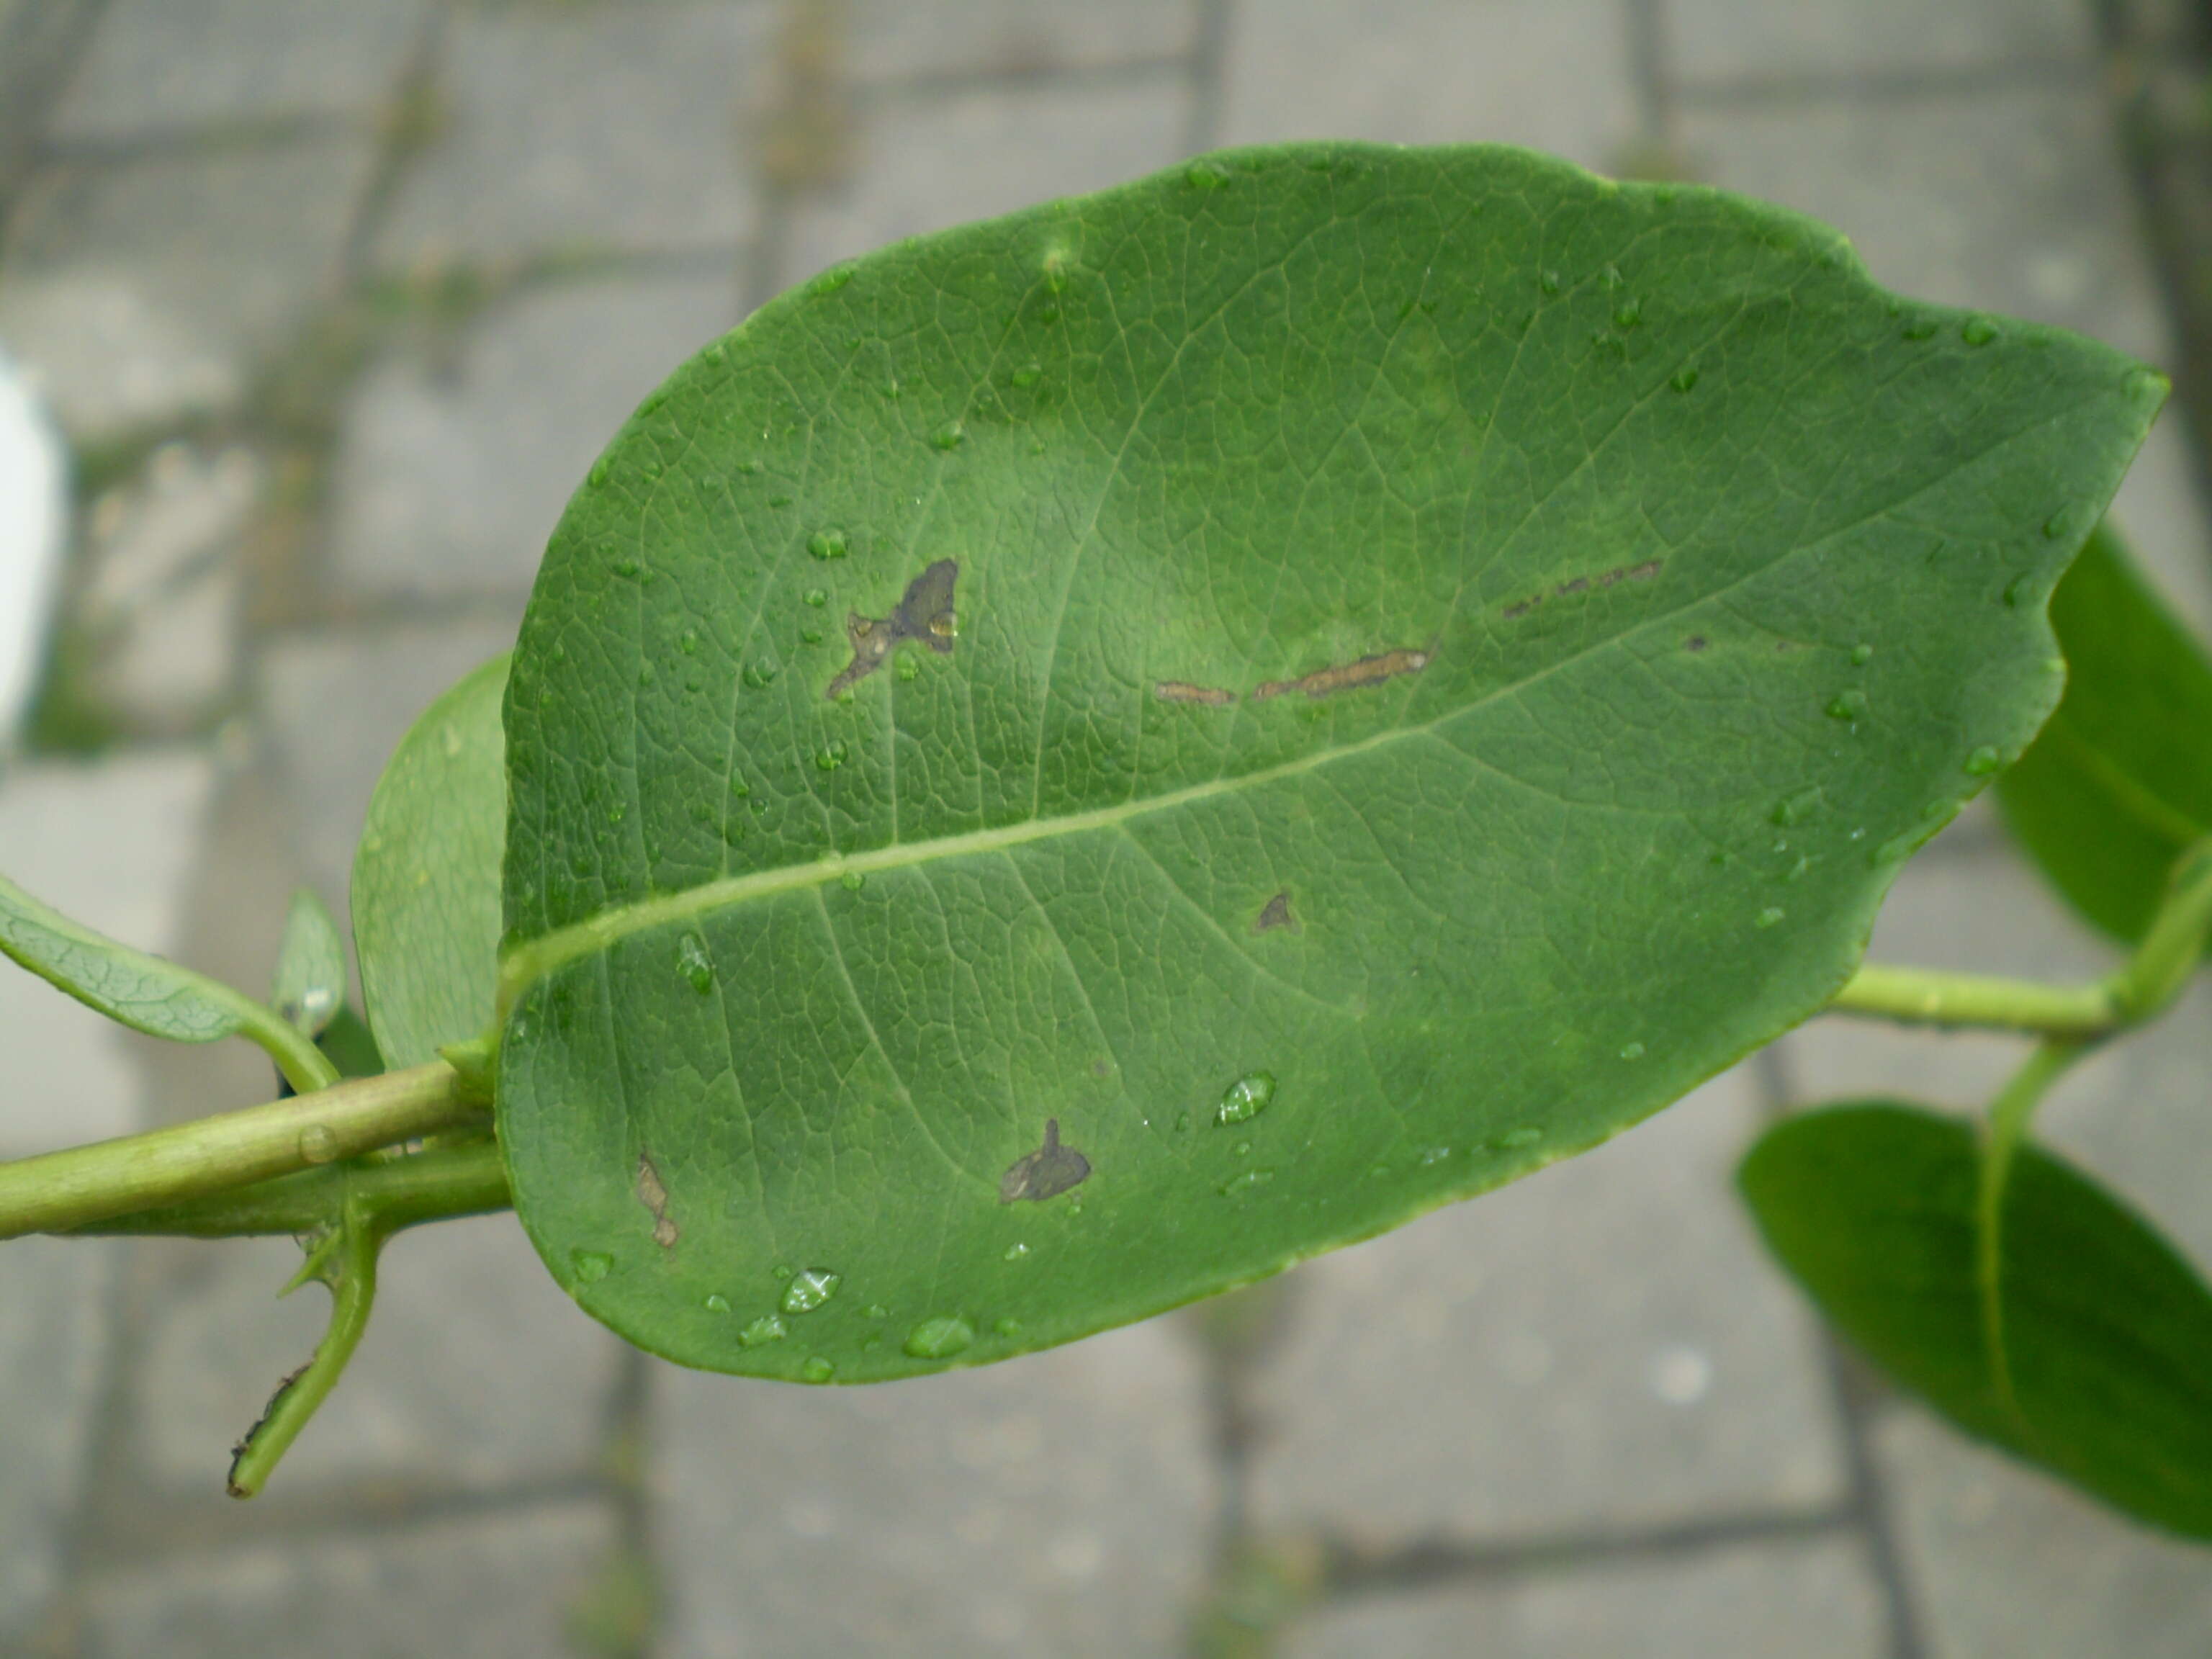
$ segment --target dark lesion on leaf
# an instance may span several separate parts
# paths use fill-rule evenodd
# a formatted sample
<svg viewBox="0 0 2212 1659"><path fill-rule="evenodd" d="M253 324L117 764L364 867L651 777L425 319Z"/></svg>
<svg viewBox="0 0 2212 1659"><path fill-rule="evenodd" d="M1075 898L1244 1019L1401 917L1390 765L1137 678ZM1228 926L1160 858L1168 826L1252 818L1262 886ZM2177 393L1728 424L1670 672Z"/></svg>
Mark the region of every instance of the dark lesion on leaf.
<svg viewBox="0 0 2212 1659"><path fill-rule="evenodd" d="M1572 597L1591 591L1601 591L1628 582L1649 580L1659 574L1664 560L1655 558L1632 565L1617 567L1597 574L1571 578L1549 589L1504 606L1501 613L1504 619L1511 622L1527 615L1551 599Z"/></svg>
<svg viewBox="0 0 2212 1659"><path fill-rule="evenodd" d="M1252 931L1255 935L1281 929L1295 933L1303 930L1291 908L1289 894L1285 890L1278 892L1267 901L1253 924Z"/></svg>
<svg viewBox="0 0 2212 1659"><path fill-rule="evenodd" d="M1060 1143L1056 1117L1046 1121L1042 1146L1017 1160L1002 1176L1000 1184L1000 1201L1004 1204L1024 1200L1042 1202L1069 1190L1087 1179L1091 1171L1090 1163L1080 1152Z"/></svg>
<svg viewBox="0 0 2212 1659"><path fill-rule="evenodd" d="M1228 689L1205 686L1178 681L1158 681L1154 687L1155 696L1159 701L1191 703L1216 707L1231 705L1236 702L1236 694Z"/></svg>
<svg viewBox="0 0 2212 1659"><path fill-rule="evenodd" d="M673 1246L679 1235L677 1223L669 1214L669 1194L647 1150L641 1149L635 1187L638 1198L653 1217L654 1224L652 1236L655 1244L665 1249Z"/></svg>
<svg viewBox="0 0 2212 1659"><path fill-rule="evenodd" d="M1684 648L1691 653L1700 653L1708 648L1709 641L1703 635L1693 635L1687 637L1684 642Z"/></svg>
<svg viewBox="0 0 2212 1659"><path fill-rule="evenodd" d="M1317 699L1345 691L1378 684L1396 677L1420 672L1431 661L1430 652L1418 648L1403 648L1357 659L1352 662L1318 670L1296 679L1264 682L1250 694L1255 701L1262 701L1293 692L1301 692L1310 698Z"/></svg>
<svg viewBox="0 0 2212 1659"><path fill-rule="evenodd" d="M956 561L948 559L933 562L908 584L897 606L890 617L872 618L849 612L845 625L854 659L825 689L824 700L833 700L888 662L902 642L915 640L939 654L951 654L957 631L953 592L959 570Z"/></svg>

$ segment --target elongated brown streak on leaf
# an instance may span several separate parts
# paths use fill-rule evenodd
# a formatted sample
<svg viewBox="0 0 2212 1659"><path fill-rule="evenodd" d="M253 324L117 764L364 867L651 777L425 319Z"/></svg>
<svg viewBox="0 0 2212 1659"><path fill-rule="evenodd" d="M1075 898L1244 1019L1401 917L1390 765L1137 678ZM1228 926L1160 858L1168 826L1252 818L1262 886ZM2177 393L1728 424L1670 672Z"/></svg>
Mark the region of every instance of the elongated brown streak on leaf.
<svg viewBox="0 0 2212 1659"><path fill-rule="evenodd" d="M672 1246L679 1236L678 1224L667 1213L669 1195L647 1150L641 1149L636 1184L637 1196L655 1218L653 1237L655 1244L665 1249Z"/></svg>
<svg viewBox="0 0 2212 1659"><path fill-rule="evenodd" d="M1654 558L1632 566L1619 567L1597 575L1571 578L1548 591L1505 606L1501 613L1504 619L1511 621L1530 613L1548 599L1573 596L1588 591L1606 589L1626 581L1647 580L1659 574L1664 561Z"/></svg>
<svg viewBox="0 0 2212 1659"><path fill-rule="evenodd" d="M1043 1201L1066 1191L1087 1179L1091 1172L1090 1162L1079 1152L1060 1143L1057 1118L1047 1120L1042 1146L1020 1158L1006 1171L999 1186L1001 1204L1024 1200Z"/></svg>
<svg viewBox="0 0 2212 1659"><path fill-rule="evenodd" d="M1377 684L1398 676L1419 672L1428 665L1431 653L1422 649L1399 649L1317 671L1294 680L1265 682L1250 694L1255 702L1297 691L1316 699L1346 690Z"/></svg>
<svg viewBox="0 0 2212 1659"><path fill-rule="evenodd" d="M1235 693L1226 689L1204 686L1177 681L1161 681L1155 684L1155 696L1161 701L1192 703L1217 707L1232 704L1236 700Z"/></svg>
<svg viewBox="0 0 2212 1659"><path fill-rule="evenodd" d="M935 561L909 583L891 617L870 618L855 612L848 613L846 627L854 658L827 687L823 697L831 701L887 662L903 641L917 641L939 654L951 654L957 635L957 615L954 606L954 589L959 570L956 561Z"/></svg>

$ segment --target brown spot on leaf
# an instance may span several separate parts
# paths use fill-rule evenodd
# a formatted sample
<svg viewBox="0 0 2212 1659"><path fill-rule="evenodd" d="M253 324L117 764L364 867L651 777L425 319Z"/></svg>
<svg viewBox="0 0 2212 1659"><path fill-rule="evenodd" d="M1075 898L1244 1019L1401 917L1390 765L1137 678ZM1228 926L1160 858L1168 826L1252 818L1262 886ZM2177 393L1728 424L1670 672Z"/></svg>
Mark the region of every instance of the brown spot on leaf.
<svg viewBox="0 0 2212 1659"><path fill-rule="evenodd" d="M1047 1121L1042 1146L1016 1161L1001 1176L999 1196L1002 1204L1024 1200L1043 1201L1079 1185L1091 1173L1091 1165L1081 1152L1060 1144L1056 1117Z"/></svg>
<svg viewBox="0 0 2212 1659"><path fill-rule="evenodd" d="M1647 580L1658 574L1664 561L1654 558L1634 565L1618 567L1593 576L1578 576L1564 580L1551 589L1505 605L1500 614L1504 620L1514 621L1533 611L1549 599L1570 597L1594 589L1607 589L1625 582Z"/></svg>
<svg viewBox="0 0 2212 1659"><path fill-rule="evenodd" d="M1291 913L1287 890L1277 893L1268 900L1254 923L1252 931L1256 934L1280 929L1296 933L1301 931L1300 925Z"/></svg>
<svg viewBox="0 0 2212 1659"><path fill-rule="evenodd" d="M1225 689L1203 686L1176 681L1160 681L1155 684L1155 696L1161 701L1200 704L1213 707L1228 706L1236 701L1235 693Z"/></svg>
<svg viewBox="0 0 2212 1659"><path fill-rule="evenodd" d="M1708 647L1708 641L1702 635L1692 635L1685 641L1685 649L1692 653L1701 653Z"/></svg>
<svg viewBox="0 0 2212 1659"><path fill-rule="evenodd" d="M655 1218L652 1237L657 1245L665 1249L672 1246L678 1239L678 1224L668 1215L669 1194L647 1152L641 1149L636 1182L636 1192L640 1200Z"/></svg>
<svg viewBox="0 0 2212 1659"><path fill-rule="evenodd" d="M1250 694L1255 702L1296 691L1315 700L1342 691L1375 685L1399 676L1419 672L1428 665L1431 655L1424 649L1401 649L1359 659L1352 662L1316 671L1295 680L1265 682Z"/></svg>
<svg viewBox="0 0 2212 1659"><path fill-rule="evenodd" d="M940 654L951 654L957 632L954 594L958 571L957 562L949 559L934 562L908 584L891 617L872 618L848 612L846 629L854 659L825 689L824 698L831 701L889 661L900 644L914 640Z"/></svg>

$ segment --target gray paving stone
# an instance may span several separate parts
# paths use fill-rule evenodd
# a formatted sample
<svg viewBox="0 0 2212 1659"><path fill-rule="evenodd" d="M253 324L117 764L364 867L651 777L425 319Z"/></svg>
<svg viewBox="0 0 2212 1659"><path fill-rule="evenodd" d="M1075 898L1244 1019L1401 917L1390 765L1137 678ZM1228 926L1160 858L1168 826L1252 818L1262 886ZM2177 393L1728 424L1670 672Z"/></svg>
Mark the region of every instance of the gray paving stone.
<svg viewBox="0 0 2212 1659"><path fill-rule="evenodd" d="M2081 1659L2083 1655L2125 1655L2130 1659L2202 1659L2212 1626L2212 1551L2136 1528L2065 1487L1968 1441L1919 1410L1900 1408L1880 1425L1875 1449L1899 1527L1914 1601L1928 1638L1928 1659Z"/></svg>
<svg viewBox="0 0 2212 1659"><path fill-rule="evenodd" d="M752 235L757 204L745 160L772 52L771 7L750 3L512 10L456 17L442 53L442 129L405 179L375 243L377 258L388 266L504 258L583 249L658 252L734 247Z"/></svg>
<svg viewBox="0 0 2212 1659"><path fill-rule="evenodd" d="M413 1659L417 1656L465 1655L470 1659L545 1659L562 1652L566 1614L592 1565L611 1546L614 1532L607 1513L594 1505L570 1503L421 1525L400 1533L331 1537L249 1546L100 1573L86 1587L82 1655L92 1659L285 1659L305 1651L333 1659Z"/></svg>
<svg viewBox="0 0 2212 1659"><path fill-rule="evenodd" d="M1889 1654L1882 1599L1857 1540L1838 1538L1751 1544L1693 1556L1529 1574L1459 1589L1364 1597L1324 1609L1292 1632L1279 1650L1280 1659L1872 1659Z"/></svg>
<svg viewBox="0 0 2212 1659"><path fill-rule="evenodd" d="M339 1385L286 1456L262 1504L277 1512L347 1484L410 1484L482 1490L584 1474L595 1457L620 1357L619 1341L580 1311L550 1279L512 1215L500 1214L428 1227L394 1240L382 1260L375 1309L366 1334ZM184 1243L161 1247L167 1277L149 1301L140 1362L131 1385L133 1467L152 1484L218 1505L231 1444L257 1417L278 1380L308 1358L327 1322L328 1295L313 1286L275 1300L301 1258L289 1240Z"/></svg>
<svg viewBox="0 0 2212 1659"><path fill-rule="evenodd" d="M1181 153L1188 118L1188 89L1179 74L1163 72L1105 85L979 89L945 96L878 103L865 115L854 143L854 173L847 186L801 201L793 211L784 280L788 282L899 239L1132 179L1165 165Z"/></svg>
<svg viewBox="0 0 2212 1659"><path fill-rule="evenodd" d="M366 375L345 411L335 478L335 562L340 583L356 594L437 599L496 594L519 603L533 579L549 534L592 461L640 400L679 364L738 320L734 278L636 277L534 290L495 310L468 337L453 374L407 356L387 359Z"/></svg>
<svg viewBox="0 0 2212 1659"><path fill-rule="evenodd" d="M119 0L106 8L83 61L56 111L49 137L64 142L125 140L200 126L314 116L370 118L390 94L422 26L427 0Z"/></svg>
<svg viewBox="0 0 2212 1659"><path fill-rule="evenodd" d="M89 648L89 693L112 720L135 735L177 736L204 726L231 696L239 654L243 539L266 482L266 469L253 453L241 447L207 456L180 442L163 446L131 485L109 491L94 505L86 530L90 568L76 607L76 623Z"/></svg>
<svg viewBox="0 0 2212 1659"><path fill-rule="evenodd" d="M1076 7L1056 0L859 0L845 8L845 70L856 80L874 81L962 74L1036 73L1168 59L1190 52L1195 41L1197 7L1194 0L1092 0Z"/></svg>
<svg viewBox="0 0 2212 1659"><path fill-rule="evenodd" d="M464 673L514 645L514 626L474 621L438 627L416 626L348 635L309 634L277 640L264 649L258 671L256 706L269 739L274 766L306 874L334 906L348 891L354 853L374 786L394 747L422 710Z"/></svg>
<svg viewBox="0 0 2212 1659"><path fill-rule="evenodd" d="M1547 150L1604 172L1617 169L1640 130L1639 103L1631 76L1624 8L1615 0L1374 0L1352 7L1322 0L1234 0L1229 34L1222 137L1226 143L1344 137L1401 143L1507 142Z"/></svg>
<svg viewBox="0 0 2212 1659"><path fill-rule="evenodd" d="M268 149L156 155L113 165L52 166L31 183L12 220L0 260L0 337L40 373L60 416L76 437L98 439L238 403L259 359L285 343L332 289L344 240L373 164L369 140L330 137Z"/></svg>
<svg viewBox="0 0 2212 1659"><path fill-rule="evenodd" d="M118 1246L108 1242L27 1239L0 1243L0 1651L19 1651L58 1589L60 1544L77 1504L99 1405L119 1267ZM185 871L212 774L204 759L179 754L89 768L40 765L0 775L0 870L70 914L149 949L173 949ZM109 1022L8 963L0 963L0 1049L7 1082L0 1096L0 1158L15 1158L131 1131L142 1121L143 1089L127 1037Z"/></svg>
<svg viewBox="0 0 2212 1659"><path fill-rule="evenodd" d="M2212 1273L2212 1209L2203 1200L2212 1176L2212 1121L2204 1110L2206 1076L2212 1075L2212 974L2201 973L2185 998L2159 1023L2093 1054L2055 1087L2038 1115L2034 1132L2146 1211L2180 1249ZM1997 842L1970 859L1917 860L1905 866L1885 907L1869 949L1869 959L2063 982L2094 978L2118 964L2119 952L2073 915L2008 842ZM1944 1033L1829 1015L1784 1039L1793 1099L1800 1103L1883 1095L1963 1109L1980 1108L2027 1054L2023 1040L1978 1033Z"/></svg>
<svg viewBox="0 0 2212 1659"><path fill-rule="evenodd" d="M1678 137L1698 178L1805 211L1848 234L1877 280L1914 298L2008 313L2080 330L2155 362L2171 358L2170 334L2136 226L2130 188L2118 157L2109 106L2090 81L2074 88L2045 85L1741 108L1686 106Z"/></svg>
<svg viewBox="0 0 2212 1659"><path fill-rule="evenodd" d="M2095 49L2093 12L2078 0L1823 0L1820 4L1778 4L1771 0L1668 0L1662 10L1668 70L1686 86L1784 77L1845 77L1869 74L1926 75L1932 71L2092 60Z"/></svg>
<svg viewBox="0 0 2212 1659"><path fill-rule="evenodd" d="M970 1371L862 1389L817 1389L667 1370L658 1372L654 1522L669 1599L662 1653L669 1659L734 1659L734 1656L897 1654L908 1659L1013 1652L1135 1659L1182 1653L1183 1626L1208 1569L1217 1492L1194 1358L1172 1327L1157 1321L1032 1357Z"/></svg>
<svg viewBox="0 0 2212 1659"><path fill-rule="evenodd" d="M1263 1431L1254 1473L1252 1513L1266 1530L1330 1529L1377 1546L1434 1536L1491 1541L1761 1510L1808 1511L1839 1501L1844 1480L1811 1317L1762 1255L1729 1184L1734 1164L1756 1128L1755 1090L1740 1068L1601 1149L1301 1269L1291 1334L1255 1385Z"/></svg>

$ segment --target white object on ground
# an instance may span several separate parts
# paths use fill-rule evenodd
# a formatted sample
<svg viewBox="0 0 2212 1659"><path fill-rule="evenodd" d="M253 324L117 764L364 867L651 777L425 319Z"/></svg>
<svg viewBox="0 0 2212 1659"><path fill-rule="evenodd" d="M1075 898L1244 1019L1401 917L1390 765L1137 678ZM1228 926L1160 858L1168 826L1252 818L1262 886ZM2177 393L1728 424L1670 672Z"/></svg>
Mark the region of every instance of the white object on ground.
<svg viewBox="0 0 2212 1659"><path fill-rule="evenodd" d="M66 468L64 445L23 371L0 354L0 754L10 749L42 665L48 613L59 578L66 514Z"/></svg>

